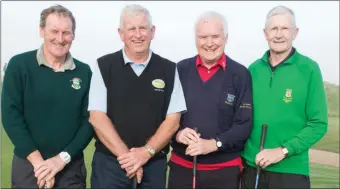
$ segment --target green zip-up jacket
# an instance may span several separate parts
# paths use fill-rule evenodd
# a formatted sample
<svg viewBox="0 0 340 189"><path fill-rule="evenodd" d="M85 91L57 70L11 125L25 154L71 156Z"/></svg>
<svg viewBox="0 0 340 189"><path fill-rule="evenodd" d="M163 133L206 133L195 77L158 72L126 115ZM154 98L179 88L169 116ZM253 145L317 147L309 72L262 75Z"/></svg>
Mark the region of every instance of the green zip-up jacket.
<svg viewBox="0 0 340 189"><path fill-rule="evenodd" d="M254 112L253 123L253 129L250 137L247 141L242 155L249 166L256 167L255 158L259 151L262 124L268 124L264 148L269 149L281 147L285 147L289 150L289 155L279 162L266 167L265 170L276 172L309 175L309 160L308 149L322 138L327 131L328 119L326 100L321 72L318 64L309 58L295 51L295 53L283 63L276 68L274 72L271 70L268 59L268 51L260 58L248 67L252 77L253 89L253 108Z"/></svg>

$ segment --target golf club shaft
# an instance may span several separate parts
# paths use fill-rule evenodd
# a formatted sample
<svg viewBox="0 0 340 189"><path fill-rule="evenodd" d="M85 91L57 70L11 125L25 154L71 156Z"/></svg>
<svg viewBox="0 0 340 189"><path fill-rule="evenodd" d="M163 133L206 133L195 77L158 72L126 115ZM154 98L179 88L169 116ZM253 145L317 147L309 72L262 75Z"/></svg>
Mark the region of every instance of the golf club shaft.
<svg viewBox="0 0 340 189"><path fill-rule="evenodd" d="M193 156L193 189L197 188L196 187L196 176L197 162L197 156L195 156L197 155ZM196 127L195 126L194 130L197 134L198 132L198 128Z"/></svg>
<svg viewBox="0 0 340 189"><path fill-rule="evenodd" d="M132 189L133 187L133 189L137 189L137 176L134 176L133 181Z"/></svg>
<svg viewBox="0 0 340 189"><path fill-rule="evenodd" d="M197 160L197 156L194 156L193 159L193 189L197 188L196 187L196 172Z"/></svg>
<svg viewBox="0 0 340 189"><path fill-rule="evenodd" d="M262 130L260 144L260 150L261 152L264 148L264 143L266 135L267 125L265 124L262 125ZM258 185L260 174L260 166L257 166L256 174L255 185L255 189L259 188L258 187Z"/></svg>

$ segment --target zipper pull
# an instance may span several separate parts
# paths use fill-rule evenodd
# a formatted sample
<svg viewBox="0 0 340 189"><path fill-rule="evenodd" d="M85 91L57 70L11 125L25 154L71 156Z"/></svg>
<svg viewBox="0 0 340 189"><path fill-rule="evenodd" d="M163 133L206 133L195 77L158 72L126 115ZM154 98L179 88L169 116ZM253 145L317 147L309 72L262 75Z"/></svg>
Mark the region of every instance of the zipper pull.
<svg viewBox="0 0 340 189"><path fill-rule="evenodd" d="M274 77L274 72L273 71L270 79L270 89L272 85L273 75Z"/></svg>

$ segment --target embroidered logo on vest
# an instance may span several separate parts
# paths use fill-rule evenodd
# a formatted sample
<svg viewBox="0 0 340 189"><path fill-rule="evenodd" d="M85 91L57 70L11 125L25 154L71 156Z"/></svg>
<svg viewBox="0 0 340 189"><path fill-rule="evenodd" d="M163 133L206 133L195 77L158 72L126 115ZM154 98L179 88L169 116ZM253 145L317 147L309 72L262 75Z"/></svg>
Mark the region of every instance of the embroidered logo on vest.
<svg viewBox="0 0 340 189"><path fill-rule="evenodd" d="M165 86L165 82L161 79L156 79L152 81L152 85L156 88L155 91L163 91L161 92L165 91L163 89Z"/></svg>

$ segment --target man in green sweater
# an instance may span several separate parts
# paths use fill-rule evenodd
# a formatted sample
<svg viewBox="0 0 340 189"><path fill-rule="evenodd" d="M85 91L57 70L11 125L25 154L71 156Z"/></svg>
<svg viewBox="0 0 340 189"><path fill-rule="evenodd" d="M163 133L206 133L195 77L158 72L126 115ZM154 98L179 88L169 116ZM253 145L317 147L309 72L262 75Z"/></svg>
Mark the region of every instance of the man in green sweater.
<svg viewBox="0 0 340 189"><path fill-rule="evenodd" d="M87 109L89 88L92 73L89 66L72 57L69 51L75 34L75 20L71 11L57 4L42 11L40 17L40 36L45 40L39 49L34 50L16 55L10 59L4 79L1 105L3 126L14 146L14 155L12 165L12 188L40 188L44 186L50 188L54 186L62 188L85 188L86 180L86 170L83 155L83 151L90 141L93 135L93 129L88 121L89 117Z"/></svg>
<svg viewBox="0 0 340 189"><path fill-rule="evenodd" d="M261 167L261 171L258 188L310 188L309 169L309 161L308 150L326 134L328 122L327 119L327 107L321 72L317 63L311 59L299 53L292 45L292 41L296 38L298 31L296 26L294 13L288 8L283 6L279 6L274 8L268 12L264 33L270 49L265 53L263 57L250 65L249 69L251 73L253 85L254 118L252 133L246 144L245 149L242 155L245 161L242 179L242 188L254 188L256 175L256 166ZM264 150L260 151L261 128L263 123L268 125L264 145Z"/></svg>

